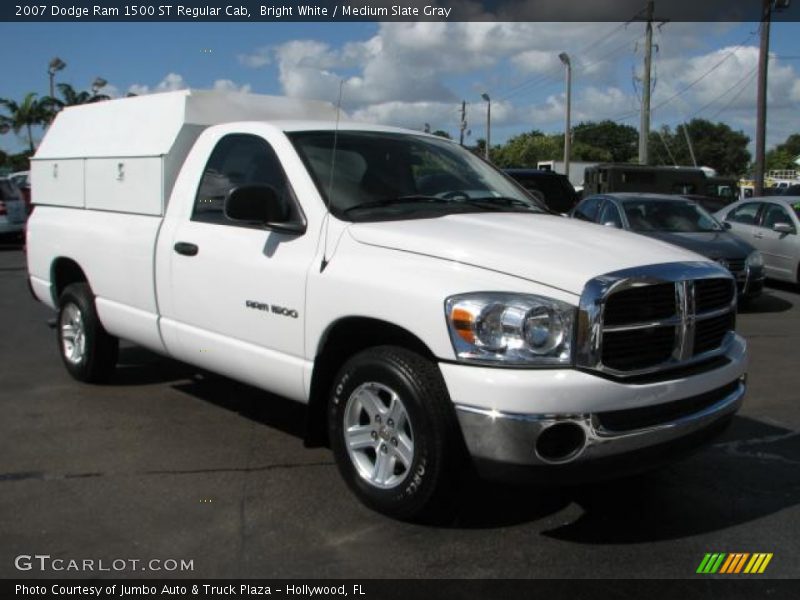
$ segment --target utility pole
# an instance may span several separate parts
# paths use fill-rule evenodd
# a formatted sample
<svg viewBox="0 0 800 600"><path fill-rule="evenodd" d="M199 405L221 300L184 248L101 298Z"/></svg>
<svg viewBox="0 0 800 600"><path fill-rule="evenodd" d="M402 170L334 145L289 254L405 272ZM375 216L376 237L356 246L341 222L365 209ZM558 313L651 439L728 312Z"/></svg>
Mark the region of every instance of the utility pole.
<svg viewBox="0 0 800 600"><path fill-rule="evenodd" d="M566 85L566 100L565 123L564 156L564 173L568 178L570 174L571 140L571 60L566 52L559 53L559 58L565 67Z"/></svg>
<svg viewBox="0 0 800 600"><path fill-rule="evenodd" d="M488 93L483 93L481 96L483 100L487 102L487 111L486 132L485 155L485 159L490 162L491 134L491 99Z"/></svg>
<svg viewBox="0 0 800 600"><path fill-rule="evenodd" d="M767 84L770 26L772 7L772 0L762 0L762 9L760 33L760 45L758 75L757 102L757 124L756 129L755 152L754 196L763 196L765 161L765 150L767 103Z"/></svg>
<svg viewBox="0 0 800 600"><path fill-rule="evenodd" d="M654 8L654 0L648 0L646 11L646 32L644 65L641 114L639 137L639 147L638 158L639 164L645 165L649 163L648 150L648 145L650 126L650 111L651 79L653 18Z"/></svg>
<svg viewBox="0 0 800 600"><path fill-rule="evenodd" d="M767 105L767 90L769 50L770 25L773 11L778 11L788 8L791 0L762 0L762 9L760 35L760 44L757 99L757 117L755 151L754 196L763 196L764 181Z"/></svg>
<svg viewBox="0 0 800 600"><path fill-rule="evenodd" d="M459 143L462 147L464 143L464 134L467 126L466 117L466 101L462 99L461 108L460 133Z"/></svg>

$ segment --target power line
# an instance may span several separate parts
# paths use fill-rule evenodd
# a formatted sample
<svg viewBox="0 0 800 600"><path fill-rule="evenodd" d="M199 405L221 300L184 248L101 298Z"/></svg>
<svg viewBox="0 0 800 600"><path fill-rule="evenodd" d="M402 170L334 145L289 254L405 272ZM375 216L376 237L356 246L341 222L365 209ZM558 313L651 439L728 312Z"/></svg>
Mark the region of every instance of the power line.
<svg viewBox="0 0 800 600"><path fill-rule="evenodd" d="M561 74L562 68L559 64L558 66L534 77L518 84L508 90L503 94L498 96L498 101L505 100L519 93L524 89L529 89L537 86L549 80L556 82L561 82ZM628 23L627 21L616 26L599 39L593 41L576 51L575 55L579 56L591 48L596 49L603 46L607 42L619 31L626 27ZM623 46L627 46L632 40L627 40ZM620 49L615 48L610 54ZM600 61L595 61L595 64Z"/></svg>
<svg viewBox="0 0 800 600"><path fill-rule="evenodd" d="M729 108L731 104L737 100L741 95L749 86L752 81L756 77L758 69L755 67L748 78L748 80L736 94L721 108L710 118L713 120L720 114Z"/></svg>
<svg viewBox="0 0 800 600"><path fill-rule="evenodd" d="M726 54L723 58L702 74L697 78L688 84L680 90L668 98L655 105L652 110L662 107L670 103L675 99L690 89L695 85L704 79L718 68L732 56L738 52L755 34L755 32L751 32L745 39L732 50Z"/></svg>

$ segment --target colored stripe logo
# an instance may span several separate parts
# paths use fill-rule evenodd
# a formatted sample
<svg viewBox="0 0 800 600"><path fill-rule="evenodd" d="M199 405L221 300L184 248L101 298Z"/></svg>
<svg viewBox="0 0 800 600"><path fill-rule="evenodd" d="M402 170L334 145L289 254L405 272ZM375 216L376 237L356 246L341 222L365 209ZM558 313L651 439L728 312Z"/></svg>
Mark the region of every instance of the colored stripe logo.
<svg viewBox="0 0 800 600"><path fill-rule="evenodd" d="M706 553L696 571L699 574L760 574L764 573L773 556L773 553Z"/></svg>

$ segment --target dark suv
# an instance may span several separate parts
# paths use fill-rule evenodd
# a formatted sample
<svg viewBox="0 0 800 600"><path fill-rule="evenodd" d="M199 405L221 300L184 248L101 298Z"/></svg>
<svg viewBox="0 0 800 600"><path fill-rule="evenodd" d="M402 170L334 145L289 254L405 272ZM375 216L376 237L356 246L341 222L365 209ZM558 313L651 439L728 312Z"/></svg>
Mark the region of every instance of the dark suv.
<svg viewBox="0 0 800 600"><path fill-rule="evenodd" d="M579 200L578 195L567 177L561 174L543 170L520 168L503 169L505 173L518 182L521 186L538 199L553 212L565 214L572 210Z"/></svg>

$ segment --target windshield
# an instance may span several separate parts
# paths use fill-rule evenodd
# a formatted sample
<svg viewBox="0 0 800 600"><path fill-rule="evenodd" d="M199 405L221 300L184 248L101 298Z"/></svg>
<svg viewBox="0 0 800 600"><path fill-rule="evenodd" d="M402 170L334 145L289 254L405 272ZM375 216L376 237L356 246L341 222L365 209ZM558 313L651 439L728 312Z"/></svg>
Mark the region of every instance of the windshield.
<svg viewBox="0 0 800 600"><path fill-rule="evenodd" d="M697 204L691 201L642 199L624 200L623 206L631 230L641 232L709 232L723 230L722 226L708 213Z"/></svg>
<svg viewBox="0 0 800 600"><path fill-rule="evenodd" d="M502 174L470 152L451 142L425 136L380 132L317 131L288 134L315 180L318 188L334 216L351 221L368 221L435 217L454 213L495 211L544 212L535 202ZM333 156L334 137L337 150Z"/></svg>

